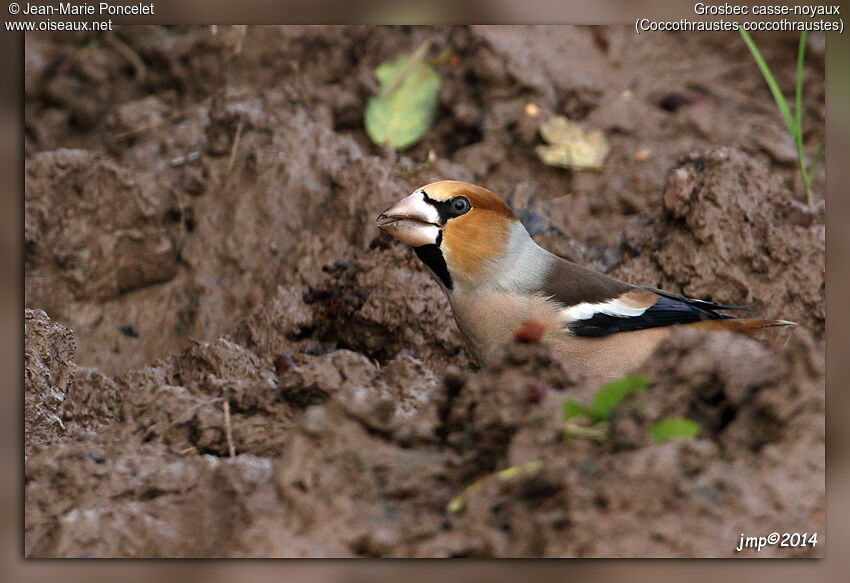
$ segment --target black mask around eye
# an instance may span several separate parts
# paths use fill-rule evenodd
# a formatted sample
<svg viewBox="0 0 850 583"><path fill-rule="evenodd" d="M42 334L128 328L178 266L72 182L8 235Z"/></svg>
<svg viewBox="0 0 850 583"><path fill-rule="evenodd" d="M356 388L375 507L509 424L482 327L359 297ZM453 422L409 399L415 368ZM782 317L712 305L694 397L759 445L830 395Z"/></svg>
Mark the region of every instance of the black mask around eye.
<svg viewBox="0 0 850 583"><path fill-rule="evenodd" d="M444 201L434 201L423 191L425 201L433 206L437 209L441 225L445 226L448 220L463 215L471 209L471 205L468 199L464 196L457 196Z"/></svg>

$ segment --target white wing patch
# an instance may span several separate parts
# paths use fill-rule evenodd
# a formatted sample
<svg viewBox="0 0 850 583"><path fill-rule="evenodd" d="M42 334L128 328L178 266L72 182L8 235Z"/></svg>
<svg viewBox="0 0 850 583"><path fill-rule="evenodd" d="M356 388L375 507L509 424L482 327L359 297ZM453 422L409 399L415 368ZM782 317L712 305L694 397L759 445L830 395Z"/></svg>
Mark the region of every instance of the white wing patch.
<svg viewBox="0 0 850 583"><path fill-rule="evenodd" d="M625 302L615 298L606 302L600 303L581 303L565 308L560 311L563 322L566 323L589 319L598 314L602 314L619 317L634 317L641 316L649 307L636 307Z"/></svg>

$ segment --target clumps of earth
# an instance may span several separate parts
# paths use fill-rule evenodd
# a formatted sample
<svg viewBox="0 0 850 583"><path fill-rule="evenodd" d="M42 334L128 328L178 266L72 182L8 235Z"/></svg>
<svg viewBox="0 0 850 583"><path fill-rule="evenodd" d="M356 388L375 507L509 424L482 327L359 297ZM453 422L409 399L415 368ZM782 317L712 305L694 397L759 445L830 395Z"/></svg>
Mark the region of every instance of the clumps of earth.
<svg viewBox="0 0 850 583"><path fill-rule="evenodd" d="M797 197L800 179L767 90L738 37L645 35L637 42L626 28L520 27L249 27L238 53L226 32L205 28L125 27L115 34L139 59L87 35L27 35L26 74L25 552L28 557L269 556L328 557L731 557L742 533L824 532L824 206L810 210ZM800 325L750 338L723 332L676 330L637 372L653 382L615 407L604 439L565 434L561 405L567 397L587 404L599 388L570 372L536 342L512 342L495 365L480 369L467 358L446 299L410 251L373 228L377 213L418 186L444 177L478 182L505 197L544 248L617 277L723 303L752 305L765 317L793 320ZM426 39L456 54L439 69L443 81L436 123L420 143L401 154L372 145L361 126L362 106L375 89L374 67ZM545 166L535 155L540 119L559 114L603 132L612 147L602 172L579 172ZM813 144L823 139L823 54L810 50L804 98ZM756 38L781 84L792 86L794 36ZM654 441L649 427L669 417L687 417L701 426L697 438ZM820 545L794 548L764 547L757 557L821 557Z"/></svg>

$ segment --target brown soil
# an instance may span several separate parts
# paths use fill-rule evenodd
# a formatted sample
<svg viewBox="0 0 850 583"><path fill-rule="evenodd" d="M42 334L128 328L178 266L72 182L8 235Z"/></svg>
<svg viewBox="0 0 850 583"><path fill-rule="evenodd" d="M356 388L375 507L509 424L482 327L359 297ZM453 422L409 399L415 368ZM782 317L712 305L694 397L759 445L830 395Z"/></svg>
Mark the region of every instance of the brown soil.
<svg viewBox="0 0 850 583"><path fill-rule="evenodd" d="M822 556L824 546L735 551L741 533L824 532L824 207L810 213L803 202L793 146L747 49L736 35L635 34L627 28L545 27L250 27L242 42L237 28L127 27L115 35L141 59L135 65L113 40L91 36L28 35L26 42L26 555L32 556ZM478 182L505 196L543 246L626 280L725 303L752 305L765 317L796 320L801 326L752 339L715 332L676 331L641 369L654 383L614 411L607 439L564 438L560 407L566 395L587 402L595 391L534 344L509 345L500 364L479 371L467 359L445 298L410 251L374 230L376 213L419 185L445 177ZM403 154L373 147L362 129L362 105L376 87L372 71L382 61L416 48L426 38L455 52L441 66L440 114L424 140ZM540 120L559 113L605 133L612 149L602 172L572 172L543 165L534 154ZM823 56L814 42L808 55L804 99L807 152L824 137ZM796 37L776 35L755 38L784 88L793 87ZM698 439L655 443L648 435L653 422L671 416L691 417L703 428ZM540 107L539 119L525 114L527 102ZM814 192L823 193L823 174L817 173ZM463 508L447 507L463 491Z"/></svg>

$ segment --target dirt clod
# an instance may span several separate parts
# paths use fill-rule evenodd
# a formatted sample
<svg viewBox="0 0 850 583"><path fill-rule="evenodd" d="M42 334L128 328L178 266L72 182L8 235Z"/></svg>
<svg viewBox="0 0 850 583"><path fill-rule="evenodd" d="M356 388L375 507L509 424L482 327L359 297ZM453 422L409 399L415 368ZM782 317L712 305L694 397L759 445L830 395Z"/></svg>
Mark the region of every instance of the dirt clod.
<svg viewBox="0 0 850 583"><path fill-rule="evenodd" d="M76 367L74 363L74 357L76 349L72 332L68 329L51 321L43 311L26 309L25 316L25 454L27 456L64 435L66 430L59 413L68 392L72 385Z"/></svg>

